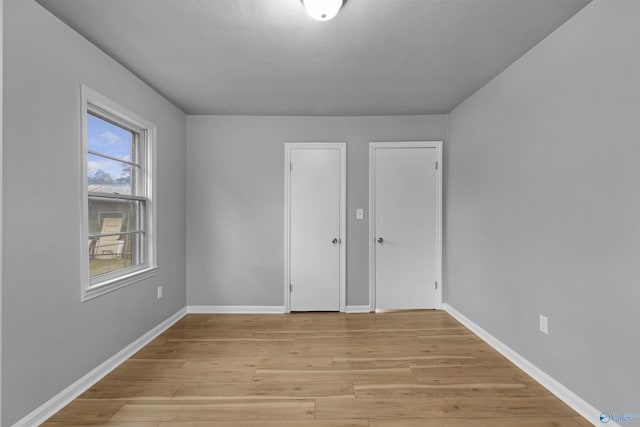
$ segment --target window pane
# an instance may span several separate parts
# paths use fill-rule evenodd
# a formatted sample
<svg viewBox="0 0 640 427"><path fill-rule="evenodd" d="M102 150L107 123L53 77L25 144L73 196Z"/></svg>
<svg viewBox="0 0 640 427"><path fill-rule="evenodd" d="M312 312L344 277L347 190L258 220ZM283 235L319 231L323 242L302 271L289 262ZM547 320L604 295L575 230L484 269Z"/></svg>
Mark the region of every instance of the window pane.
<svg viewBox="0 0 640 427"><path fill-rule="evenodd" d="M116 161L100 156L89 154L87 166L88 174L88 192L98 192L116 194L129 195L133 195L132 174L132 166L126 163Z"/></svg>
<svg viewBox="0 0 640 427"><path fill-rule="evenodd" d="M117 236L103 237L96 239L94 247L90 246L89 267L89 274L90 278L100 275L142 264L145 262L141 254L142 250L141 243L142 232L120 236L124 239L118 239Z"/></svg>
<svg viewBox="0 0 640 427"><path fill-rule="evenodd" d="M144 234L144 222L143 224L145 202L94 197L90 197L88 209L89 215L89 265L90 277L101 274L145 263L144 250L141 238Z"/></svg>
<svg viewBox="0 0 640 427"><path fill-rule="evenodd" d="M87 132L88 150L111 157L135 163L134 158L132 157L134 141L134 133L131 131L113 124L89 113L87 116Z"/></svg>
<svg viewBox="0 0 640 427"><path fill-rule="evenodd" d="M89 215L89 235L116 233L124 233L134 231L142 231L142 227L141 218L143 217L142 206L144 202L133 200L114 199L99 197L90 197L88 209Z"/></svg>

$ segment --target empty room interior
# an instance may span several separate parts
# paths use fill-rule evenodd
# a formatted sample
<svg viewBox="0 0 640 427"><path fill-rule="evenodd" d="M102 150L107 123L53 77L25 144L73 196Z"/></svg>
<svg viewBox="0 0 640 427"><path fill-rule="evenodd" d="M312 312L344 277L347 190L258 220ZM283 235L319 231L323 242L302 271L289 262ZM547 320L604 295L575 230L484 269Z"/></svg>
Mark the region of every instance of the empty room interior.
<svg viewBox="0 0 640 427"><path fill-rule="evenodd" d="M455 427L640 425L640 0L0 0L1 92L1 426L222 427Z"/></svg>

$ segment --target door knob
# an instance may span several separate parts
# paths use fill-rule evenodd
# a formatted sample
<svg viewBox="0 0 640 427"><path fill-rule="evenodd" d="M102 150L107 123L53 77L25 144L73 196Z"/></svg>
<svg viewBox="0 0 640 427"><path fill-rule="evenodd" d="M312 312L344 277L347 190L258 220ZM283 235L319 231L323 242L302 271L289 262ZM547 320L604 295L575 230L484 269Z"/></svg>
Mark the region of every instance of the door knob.
<svg viewBox="0 0 640 427"><path fill-rule="evenodd" d="M339 239L338 238L334 238L332 241L332 245L333 243L334 245L338 243L339 241Z"/></svg>
<svg viewBox="0 0 640 427"><path fill-rule="evenodd" d="M381 244L385 241L384 240L382 237L378 237L377 242Z"/></svg>

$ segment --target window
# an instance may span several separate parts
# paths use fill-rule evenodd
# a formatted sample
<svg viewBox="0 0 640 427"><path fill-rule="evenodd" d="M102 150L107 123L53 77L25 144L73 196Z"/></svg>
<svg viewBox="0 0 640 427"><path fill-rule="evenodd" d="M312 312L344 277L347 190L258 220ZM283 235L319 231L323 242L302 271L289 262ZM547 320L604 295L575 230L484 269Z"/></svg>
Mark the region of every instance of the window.
<svg viewBox="0 0 640 427"><path fill-rule="evenodd" d="M82 269L83 280L82 301L93 298L151 276L156 272L154 237L155 211L153 192L154 184L153 164L152 160L155 126L89 88L82 85L82 128L83 168L82 185L83 199L82 250L83 254Z"/></svg>

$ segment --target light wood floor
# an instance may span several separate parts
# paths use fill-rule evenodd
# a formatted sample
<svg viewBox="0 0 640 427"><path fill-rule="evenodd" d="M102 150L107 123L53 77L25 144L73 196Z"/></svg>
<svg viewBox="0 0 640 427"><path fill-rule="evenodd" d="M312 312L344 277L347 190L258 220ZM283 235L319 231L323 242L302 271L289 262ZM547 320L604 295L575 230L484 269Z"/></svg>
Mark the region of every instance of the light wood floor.
<svg viewBox="0 0 640 427"><path fill-rule="evenodd" d="M590 426L586 421L444 312L427 310L378 314L303 313L286 315L188 315L45 423L47 427L89 425L141 427L357 427L421 427Z"/></svg>

